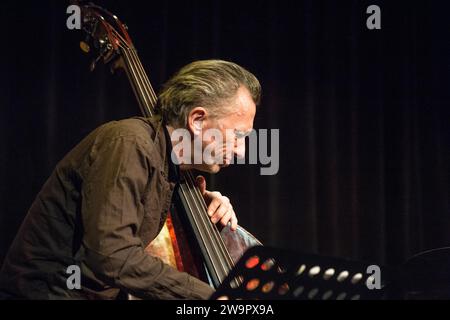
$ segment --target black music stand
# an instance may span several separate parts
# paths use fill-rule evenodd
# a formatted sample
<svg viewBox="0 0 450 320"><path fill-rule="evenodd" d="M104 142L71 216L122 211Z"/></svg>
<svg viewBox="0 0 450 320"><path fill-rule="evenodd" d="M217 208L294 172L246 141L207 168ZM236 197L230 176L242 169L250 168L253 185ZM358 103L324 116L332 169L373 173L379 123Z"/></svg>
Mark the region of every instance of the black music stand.
<svg viewBox="0 0 450 320"><path fill-rule="evenodd" d="M421 300L450 300L450 247L443 247L425 251L415 255L409 259L403 264L397 268L395 275L390 282L390 292L395 294L394 299Z"/></svg>
<svg viewBox="0 0 450 320"><path fill-rule="evenodd" d="M230 299L291 300L370 300L384 299L385 294L385 285L381 282L381 288L370 290L366 283L373 283L373 272L367 273L368 264L360 262L308 254L300 254L284 250L261 246L256 246L248 249L211 298L216 299L223 297ZM381 281L383 281L383 275L387 276L387 269L383 268L381 272Z"/></svg>

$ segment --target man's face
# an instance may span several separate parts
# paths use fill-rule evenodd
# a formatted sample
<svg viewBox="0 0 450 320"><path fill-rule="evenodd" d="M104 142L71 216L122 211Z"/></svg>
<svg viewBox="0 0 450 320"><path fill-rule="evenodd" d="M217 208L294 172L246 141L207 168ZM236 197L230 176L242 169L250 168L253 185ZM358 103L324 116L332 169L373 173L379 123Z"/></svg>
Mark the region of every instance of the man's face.
<svg viewBox="0 0 450 320"><path fill-rule="evenodd" d="M240 86L235 97L226 108L232 110L228 115L220 117L206 117L202 123L202 151L203 153L202 164L195 164L193 168L203 171L213 173L217 173L223 167L228 166L231 162L233 157L236 156L241 158L245 158L245 136L249 134L253 128L253 123L256 111L256 106L247 88ZM220 134L221 138L216 140L217 134Z"/></svg>

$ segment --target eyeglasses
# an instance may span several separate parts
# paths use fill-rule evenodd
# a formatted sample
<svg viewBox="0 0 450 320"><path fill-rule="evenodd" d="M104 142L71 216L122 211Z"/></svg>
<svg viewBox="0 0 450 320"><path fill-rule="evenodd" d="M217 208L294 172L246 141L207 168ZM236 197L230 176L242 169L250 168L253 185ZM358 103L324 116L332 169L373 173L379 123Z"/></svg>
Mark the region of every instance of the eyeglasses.
<svg viewBox="0 0 450 320"><path fill-rule="evenodd" d="M243 139L251 134L252 130L245 131L243 130L233 129L233 133L236 140L238 140ZM216 123L218 123L218 127L223 130L224 128L223 124L219 122ZM229 130L231 129L227 129L225 130Z"/></svg>

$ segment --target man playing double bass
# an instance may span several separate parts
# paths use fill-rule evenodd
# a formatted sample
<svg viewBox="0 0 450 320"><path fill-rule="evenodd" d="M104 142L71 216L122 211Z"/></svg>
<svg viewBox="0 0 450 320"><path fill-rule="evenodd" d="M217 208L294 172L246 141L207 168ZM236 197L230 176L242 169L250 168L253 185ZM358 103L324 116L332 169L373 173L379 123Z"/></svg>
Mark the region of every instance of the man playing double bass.
<svg viewBox="0 0 450 320"><path fill-rule="evenodd" d="M10 249L0 272L0 296L4 298L21 299L115 299L120 290L143 299L207 299L214 291L209 285L160 261L143 250L157 235L164 224L178 179L179 170L197 169L205 172L216 173L229 164L233 156L243 157L245 153L245 136L252 130L256 107L260 98L260 84L254 75L234 63L218 60L195 61L184 67L167 82L159 96L158 107L160 118L135 118L110 122L99 127L87 136L59 162L33 203ZM237 219L229 199L217 192L207 191L204 177L198 177L196 181L208 206L208 213L213 223L230 224L233 230L237 227ZM191 136L192 155L207 148L214 150L214 157L200 162L190 161L172 161L172 150L181 142L171 139L171 134L178 129L185 129ZM67 288L67 268L71 265L79 266L81 273L81 290ZM210 128L223 133L223 142L204 138L203 133ZM195 137L200 137L200 146L194 144ZM180 150L186 159L187 150Z"/></svg>

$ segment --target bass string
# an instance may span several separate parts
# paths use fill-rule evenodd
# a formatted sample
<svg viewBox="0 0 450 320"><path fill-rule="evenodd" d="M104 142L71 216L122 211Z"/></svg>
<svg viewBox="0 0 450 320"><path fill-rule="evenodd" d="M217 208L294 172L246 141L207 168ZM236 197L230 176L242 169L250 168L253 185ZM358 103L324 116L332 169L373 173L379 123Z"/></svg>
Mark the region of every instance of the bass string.
<svg viewBox="0 0 450 320"><path fill-rule="evenodd" d="M232 260L229 254L221 236L216 226L211 222L206 210L206 205L203 198L199 192L195 192L195 190L198 190L191 175L186 178L188 179L187 183L193 199L196 199L196 201L201 207L203 204L203 210L199 210L200 217L202 217L203 225L208 235L208 239L212 239L212 244L215 249L222 269L221 280L223 280L226 275L231 269L233 266Z"/></svg>

